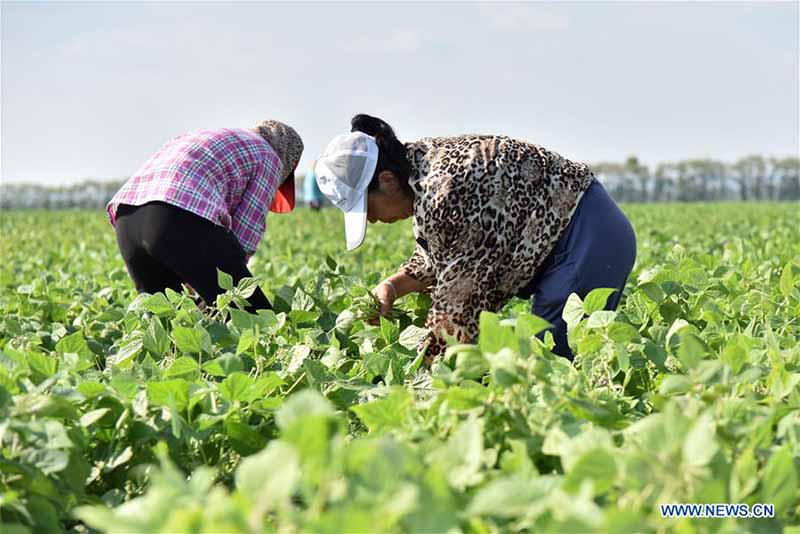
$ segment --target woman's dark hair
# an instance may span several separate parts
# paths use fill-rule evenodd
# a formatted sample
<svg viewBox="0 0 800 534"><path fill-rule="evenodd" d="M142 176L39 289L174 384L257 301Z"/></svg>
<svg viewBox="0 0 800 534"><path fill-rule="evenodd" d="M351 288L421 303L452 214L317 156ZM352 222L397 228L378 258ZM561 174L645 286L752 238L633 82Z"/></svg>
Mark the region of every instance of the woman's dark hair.
<svg viewBox="0 0 800 534"><path fill-rule="evenodd" d="M408 196L414 197L413 190L409 184L409 178L412 172L412 167L406 156L406 146L398 140L392 127L381 119L364 114L358 114L351 119L352 132L362 132L375 138L378 149L378 159L375 170L367 191L376 191L379 186L378 175L384 171L390 171L396 176L401 187Z"/></svg>

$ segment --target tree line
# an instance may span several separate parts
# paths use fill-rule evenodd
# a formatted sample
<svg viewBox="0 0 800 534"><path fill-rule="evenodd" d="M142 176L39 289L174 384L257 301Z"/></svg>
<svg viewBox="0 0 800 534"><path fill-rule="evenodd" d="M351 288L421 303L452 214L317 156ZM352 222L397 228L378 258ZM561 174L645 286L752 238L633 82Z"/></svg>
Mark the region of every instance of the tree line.
<svg viewBox="0 0 800 534"><path fill-rule="evenodd" d="M619 202L761 201L800 201L800 157L777 158L754 155L743 158L733 163L727 163L711 159L695 159L659 164L653 170L633 156L623 163L596 162L591 168L612 196ZM103 208L124 182L91 180L68 186L47 186L31 184L0 184L0 209L56 209ZM302 191L303 176L297 176L298 192Z"/></svg>
<svg viewBox="0 0 800 534"><path fill-rule="evenodd" d="M631 157L624 163L598 163L591 167L615 200L623 202L753 201L800 201L800 157L772 158L755 155L743 158L731 164L711 159L694 159L660 164L652 169L640 163L636 157Z"/></svg>

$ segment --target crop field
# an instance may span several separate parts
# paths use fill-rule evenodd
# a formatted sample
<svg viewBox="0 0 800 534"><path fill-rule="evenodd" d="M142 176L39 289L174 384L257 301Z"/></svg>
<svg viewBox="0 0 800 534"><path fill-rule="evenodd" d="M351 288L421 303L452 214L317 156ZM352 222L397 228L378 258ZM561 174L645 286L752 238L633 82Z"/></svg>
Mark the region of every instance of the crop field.
<svg viewBox="0 0 800 534"><path fill-rule="evenodd" d="M444 359L427 372L414 350L430 302L424 295L402 298L400 317L367 325L355 305L373 285L393 271L414 249L410 224L371 225L364 246L346 254L339 210L273 215L252 266L276 310L252 315L237 309L251 284L246 280L203 311L185 294L136 295L119 255L113 231L101 211L0 212L0 531L5 534L29 532L509 532L800 532L800 210L797 204L745 204L624 205L638 236L638 259L618 312L602 311L608 291L569 300L565 315L577 356L574 364L551 354L528 302L514 299L500 314L484 313L478 345L451 345ZM664 518L660 505L683 503L770 504L774 517Z"/></svg>

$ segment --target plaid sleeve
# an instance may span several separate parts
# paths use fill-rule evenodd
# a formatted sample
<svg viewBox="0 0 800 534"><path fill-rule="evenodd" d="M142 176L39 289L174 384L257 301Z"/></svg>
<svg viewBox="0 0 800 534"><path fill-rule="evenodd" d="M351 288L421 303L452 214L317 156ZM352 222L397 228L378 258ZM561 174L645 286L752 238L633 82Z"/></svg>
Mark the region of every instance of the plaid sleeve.
<svg viewBox="0 0 800 534"><path fill-rule="evenodd" d="M273 158L267 158L265 164L259 166L260 171L250 179L240 201L232 215L231 230L237 238L248 256L255 254L258 245L266 229L266 216L276 191L279 166Z"/></svg>

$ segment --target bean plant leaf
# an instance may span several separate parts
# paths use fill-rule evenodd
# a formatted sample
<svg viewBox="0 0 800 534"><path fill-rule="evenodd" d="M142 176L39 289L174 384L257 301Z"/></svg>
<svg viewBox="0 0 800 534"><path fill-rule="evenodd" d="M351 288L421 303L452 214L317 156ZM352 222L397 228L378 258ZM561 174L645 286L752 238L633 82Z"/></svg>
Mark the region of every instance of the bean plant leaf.
<svg viewBox="0 0 800 534"><path fill-rule="evenodd" d="M583 318L585 312L583 302L577 294L573 293L568 297L563 309L562 316L563 319L570 329L575 327Z"/></svg>
<svg viewBox="0 0 800 534"><path fill-rule="evenodd" d="M233 283L233 279L231 275L222 271L219 269L217 269L217 278L219 287L226 291L231 291L234 287Z"/></svg>
<svg viewBox="0 0 800 534"><path fill-rule="evenodd" d="M590 316L595 312L605 309L608 299L616 290L612 288L597 288L589 292L585 298L583 303L584 313Z"/></svg>
<svg viewBox="0 0 800 534"><path fill-rule="evenodd" d="M774 504L777 513L779 514L798 499L798 479L797 470L790 451L785 445L773 453L769 459L763 471L763 485L760 493L762 502Z"/></svg>
<svg viewBox="0 0 800 534"><path fill-rule="evenodd" d="M514 348L518 347L517 337L514 332L513 328L509 326L501 325L500 317L494 313L483 311L480 315L480 325L479 346L482 351L491 353L499 351L504 348Z"/></svg>

